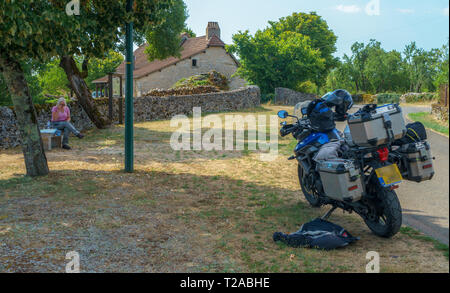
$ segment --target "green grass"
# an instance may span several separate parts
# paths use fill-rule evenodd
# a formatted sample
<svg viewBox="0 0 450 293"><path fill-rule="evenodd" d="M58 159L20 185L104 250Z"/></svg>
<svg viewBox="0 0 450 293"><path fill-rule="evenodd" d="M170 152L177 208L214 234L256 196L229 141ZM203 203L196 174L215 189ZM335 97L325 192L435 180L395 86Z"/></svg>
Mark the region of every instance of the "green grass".
<svg viewBox="0 0 450 293"><path fill-rule="evenodd" d="M448 136L449 134L449 127L448 123L445 123L437 120L429 113L425 112L421 112L419 113L413 113L409 114L409 118L414 121L418 121L422 123L428 128L432 129L440 133L444 134Z"/></svg>
<svg viewBox="0 0 450 293"><path fill-rule="evenodd" d="M423 241L432 243L437 250L442 251L443 255L447 258L448 261L449 257L449 248L447 245L440 242L415 230L409 227L402 227L400 231L402 234L407 235L412 238Z"/></svg>

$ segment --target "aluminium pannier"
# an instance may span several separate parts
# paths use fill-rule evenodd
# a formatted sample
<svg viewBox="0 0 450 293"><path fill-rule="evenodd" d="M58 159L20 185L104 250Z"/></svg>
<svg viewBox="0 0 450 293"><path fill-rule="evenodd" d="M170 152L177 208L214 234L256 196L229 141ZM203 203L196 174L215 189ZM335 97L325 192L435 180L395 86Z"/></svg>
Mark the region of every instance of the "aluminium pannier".
<svg viewBox="0 0 450 293"><path fill-rule="evenodd" d="M402 111L398 104L391 104L378 107L375 105L368 105L358 112L349 116L348 123L352 139L355 144L362 147L375 147L395 141L404 137L406 133L406 126Z"/></svg>
<svg viewBox="0 0 450 293"><path fill-rule="evenodd" d="M414 181L419 183L427 180L431 180L435 174L432 154L430 144L426 141L422 142L412 143L401 146L400 151L402 158L404 167L403 174L404 179L411 181Z"/></svg>
<svg viewBox="0 0 450 293"><path fill-rule="evenodd" d="M317 170L319 173L324 189L325 194L329 197L338 201L355 202L359 201L362 197L364 193L360 169L355 164L354 160L334 159L335 160L330 160L319 162L317 166Z"/></svg>

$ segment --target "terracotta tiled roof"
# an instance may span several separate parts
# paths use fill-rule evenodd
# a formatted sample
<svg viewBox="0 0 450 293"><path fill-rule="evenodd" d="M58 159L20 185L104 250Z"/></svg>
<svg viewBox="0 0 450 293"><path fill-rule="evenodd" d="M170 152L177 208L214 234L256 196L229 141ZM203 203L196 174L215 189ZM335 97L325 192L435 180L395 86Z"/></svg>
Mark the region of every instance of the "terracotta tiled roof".
<svg viewBox="0 0 450 293"><path fill-rule="evenodd" d="M162 60L156 60L152 62L149 62L145 51L148 45L146 44L138 48L134 53L136 59L135 63L134 78L140 78L160 70L205 51L209 47L225 47L225 43L222 41L214 34L209 40L204 36L194 38L190 38L184 41L182 45L181 58L172 57ZM125 75L125 61L117 68L116 73L121 75ZM108 76L93 81L93 83L104 83L108 82ZM232 56L236 63L238 64L237 60Z"/></svg>
<svg viewBox="0 0 450 293"><path fill-rule="evenodd" d="M220 38L215 35L213 35L210 39L208 43L208 47L225 47L225 43L221 40L220 39Z"/></svg>

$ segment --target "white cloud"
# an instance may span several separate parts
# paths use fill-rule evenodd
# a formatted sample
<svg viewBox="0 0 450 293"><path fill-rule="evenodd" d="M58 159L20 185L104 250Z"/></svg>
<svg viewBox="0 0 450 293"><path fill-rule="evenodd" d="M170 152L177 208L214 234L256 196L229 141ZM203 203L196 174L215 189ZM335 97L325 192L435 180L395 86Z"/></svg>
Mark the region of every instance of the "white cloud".
<svg viewBox="0 0 450 293"><path fill-rule="evenodd" d="M448 7L443 10L444 15L449 16L449 7Z"/></svg>
<svg viewBox="0 0 450 293"><path fill-rule="evenodd" d="M398 9L399 12L403 14L413 14L415 11L412 9Z"/></svg>
<svg viewBox="0 0 450 293"><path fill-rule="evenodd" d="M336 10L346 13L357 13L361 11L361 8L356 5L341 5L343 4L336 6Z"/></svg>

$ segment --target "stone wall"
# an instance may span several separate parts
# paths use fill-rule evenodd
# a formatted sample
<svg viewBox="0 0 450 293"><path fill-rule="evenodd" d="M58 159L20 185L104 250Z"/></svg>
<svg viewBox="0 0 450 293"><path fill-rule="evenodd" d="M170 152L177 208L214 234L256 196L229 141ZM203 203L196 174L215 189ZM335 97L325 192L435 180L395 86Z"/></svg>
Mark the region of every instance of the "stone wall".
<svg viewBox="0 0 450 293"><path fill-rule="evenodd" d="M160 97L169 96L176 96L195 95L199 94L216 93L221 91L216 87L211 85L204 85L202 86L188 86L162 90L164 89L156 89L152 90L144 95L142 96L156 96Z"/></svg>
<svg viewBox="0 0 450 293"><path fill-rule="evenodd" d="M258 87L252 86L232 91L186 96L148 97L135 98L134 103L134 118L136 122L170 119L174 116L179 114L192 115L193 107L201 107L204 113L224 112L256 107L260 106L260 91ZM6 107L0 107L0 148L8 148L20 145L20 135L16 125L16 118L12 108ZM71 110L72 122L76 128L82 131L95 127L77 101L67 103ZM54 105L35 105L40 129L46 128L46 124L51 118L51 110ZM104 98L95 100L98 108L104 115L108 115L108 99ZM113 115L116 124L119 120L119 99L115 99ZM123 101L123 109L126 108Z"/></svg>
<svg viewBox="0 0 450 293"><path fill-rule="evenodd" d="M450 121L449 120L449 86L448 84L444 84L440 86L440 90L439 92L440 98L438 103L432 105L432 115L437 119L446 122Z"/></svg>
<svg viewBox="0 0 450 293"><path fill-rule="evenodd" d="M20 133L17 127L17 121L12 107L0 107L0 148L11 148L20 145ZM72 123L78 130L85 130L93 128L94 125L85 112L77 102L69 102L68 105L71 110L71 115ZM39 126L41 129L46 128L47 122L51 120L51 110L54 105L35 105ZM100 106L100 109L105 108L104 106Z"/></svg>
<svg viewBox="0 0 450 293"><path fill-rule="evenodd" d="M313 94L309 94L297 92L293 90L285 88L276 88L275 91L275 99L274 103L277 105L292 106L298 105L297 104L302 102L316 100L317 96Z"/></svg>
<svg viewBox="0 0 450 293"><path fill-rule="evenodd" d="M443 106L439 104L433 104L432 107L432 114L436 119L447 122L449 121L449 108L445 106Z"/></svg>
<svg viewBox="0 0 450 293"><path fill-rule="evenodd" d="M140 96L151 90L156 88L163 89L171 88L176 82L183 78L187 78L196 75L209 72L215 70L225 75L230 81L229 86L231 90L237 89L246 85L246 81L234 75L238 67L232 57L228 54L224 48L216 47L212 47L190 58L181 61L174 65L168 67L144 77L135 80L135 92L136 96ZM192 64L192 59L197 59L197 66L193 67Z"/></svg>

